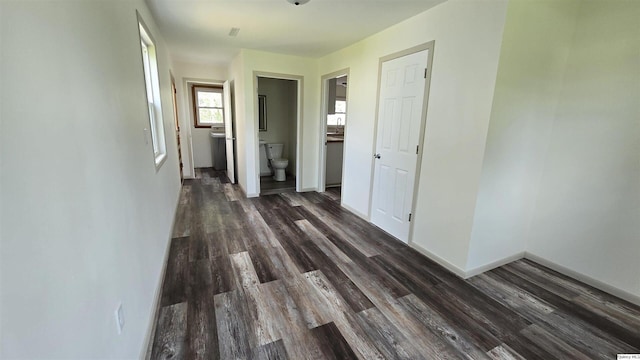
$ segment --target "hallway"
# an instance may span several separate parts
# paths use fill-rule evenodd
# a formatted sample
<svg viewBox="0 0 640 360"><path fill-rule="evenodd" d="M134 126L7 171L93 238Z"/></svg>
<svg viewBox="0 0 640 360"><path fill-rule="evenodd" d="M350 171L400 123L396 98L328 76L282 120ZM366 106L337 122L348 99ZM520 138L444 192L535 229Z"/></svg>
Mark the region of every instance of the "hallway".
<svg viewBox="0 0 640 360"><path fill-rule="evenodd" d="M350 359L400 358L406 359L467 358L544 358L614 358L616 353L640 353L640 311L637 307L526 260L518 261L465 281L339 206L339 187L323 193L287 193L248 199L220 173L202 170L196 180L185 180L176 218L153 345L152 359Z"/></svg>

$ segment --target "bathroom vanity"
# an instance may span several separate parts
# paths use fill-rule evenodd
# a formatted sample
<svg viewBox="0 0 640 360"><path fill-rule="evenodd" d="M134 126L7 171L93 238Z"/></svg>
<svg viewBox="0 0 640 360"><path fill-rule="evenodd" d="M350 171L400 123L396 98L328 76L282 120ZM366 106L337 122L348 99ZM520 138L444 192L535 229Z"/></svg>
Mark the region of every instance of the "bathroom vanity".
<svg viewBox="0 0 640 360"><path fill-rule="evenodd" d="M327 134L326 168L325 184L328 186L336 185L340 185L342 180L343 149L343 144L344 138L342 134Z"/></svg>
<svg viewBox="0 0 640 360"><path fill-rule="evenodd" d="M224 132L215 132L211 131L210 134L212 146L212 158L213 168L216 170L226 170L227 166L226 151L226 137Z"/></svg>

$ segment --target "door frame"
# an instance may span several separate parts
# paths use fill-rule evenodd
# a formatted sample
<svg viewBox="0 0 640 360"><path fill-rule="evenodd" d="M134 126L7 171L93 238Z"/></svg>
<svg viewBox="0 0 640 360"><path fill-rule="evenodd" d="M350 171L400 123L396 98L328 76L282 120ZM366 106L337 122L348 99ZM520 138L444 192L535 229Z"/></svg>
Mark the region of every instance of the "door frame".
<svg viewBox="0 0 640 360"><path fill-rule="evenodd" d="M367 216L370 222L371 222L374 189L375 163L373 156L376 152L378 132L379 111L382 74L382 66L384 62L392 60L416 53L421 51L428 50L427 67L424 96L423 102L419 140L420 147L416 161L416 169L411 209L412 219L409 225L409 233L407 241L408 246L413 244L413 235L415 219L415 210L417 202L417 196L419 185L422 160L424 149L424 142L427 119L427 114L429 99L431 78L432 74L435 40L397 52L379 58L377 91L376 98L376 110L374 124L374 133L372 149L370 186L369 203Z"/></svg>
<svg viewBox="0 0 640 360"><path fill-rule="evenodd" d="M175 134L176 132L177 145L176 143L178 156L180 179L182 185L184 178L183 162L181 145L182 147L181 127L178 106L178 99L176 82L173 74L170 69L169 73L171 82L172 102L174 114Z"/></svg>
<svg viewBox="0 0 640 360"><path fill-rule="evenodd" d="M324 192L326 189L326 154L327 150L326 141L327 119L328 113L328 82L332 79L343 76L347 76L347 80L349 83L350 73L350 68L346 68L326 74L321 77L321 108L320 127L319 142L320 140L319 159L318 184L317 192ZM344 137L343 144L342 175L341 183L344 183L345 171L344 162L346 151L346 141L347 127L345 121L343 137ZM347 83L347 92L346 96L347 106L347 114L346 119L348 119L349 108L348 104L349 98L349 86Z"/></svg>
<svg viewBox="0 0 640 360"><path fill-rule="evenodd" d="M187 136L181 140L186 140L190 165L191 176L186 178L191 179L195 178L195 167L193 149L193 136L192 132L194 121L193 97L192 96L191 85L197 84L223 86L224 80L184 77L182 82L183 92L184 110L185 114L183 124L186 129Z"/></svg>
<svg viewBox="0 0 640 360"><path fill-rule="evenodd" d="M302 126L303 102L304 76L291 74L276 73L259 71L253 71L253 99L254 109L253 113L254 117L254 139L255 149L254 154L255 164L256 186L258 197L261 192L260 177L259 134L259 118L258 78L267 78L296 81L297 85L297 97L296 126L296 192L302 192L301 170L302 168L301 146Z"/></svg>

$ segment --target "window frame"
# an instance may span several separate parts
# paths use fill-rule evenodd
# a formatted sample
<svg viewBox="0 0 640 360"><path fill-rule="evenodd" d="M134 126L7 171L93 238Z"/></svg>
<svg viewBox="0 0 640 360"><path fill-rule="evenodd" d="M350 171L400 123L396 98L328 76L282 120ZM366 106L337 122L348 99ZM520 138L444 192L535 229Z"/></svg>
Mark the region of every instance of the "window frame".
<svg viewBox="0 0 640 360"><path fill-rule="evenodd" d="M224 111L224 99L223 86L221 85L212 84L192 83L191 88L193 114L194 128L201 128L224 127L226 122ZM214 92L221 94L221 107L202 107L198 106L198 100L197 93L199 88L210 89L215 89L215 91L209 91ZM199 109L202 108L220 109L222 113L222 123L204 123L204 124L200 122L200 114Z"/></svg>
<svg viewBox="0 0 640 360"><path fill-rule="evenodd" d="M162 108L160 79L156 44L148 28L138 12L137 16L138 20L139 37L145 90L146 105L149 119L149 126L152 145L152 152L156 171L161 167L167 157L166 142Z"/></svg>

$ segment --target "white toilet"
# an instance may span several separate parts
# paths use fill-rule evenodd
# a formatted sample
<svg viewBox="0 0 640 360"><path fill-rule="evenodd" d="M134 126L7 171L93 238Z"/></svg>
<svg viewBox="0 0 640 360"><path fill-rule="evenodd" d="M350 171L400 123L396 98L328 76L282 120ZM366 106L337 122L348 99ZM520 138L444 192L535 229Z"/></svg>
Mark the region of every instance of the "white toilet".
<svg viewBox="0 0 640 360"><path fill-rule="evenodd" d="M283 158L284 144L265 144L266 155L270 165L274 172L274 181L285 181L286 177L285 170L288 165L288 159Z"/></svg>

